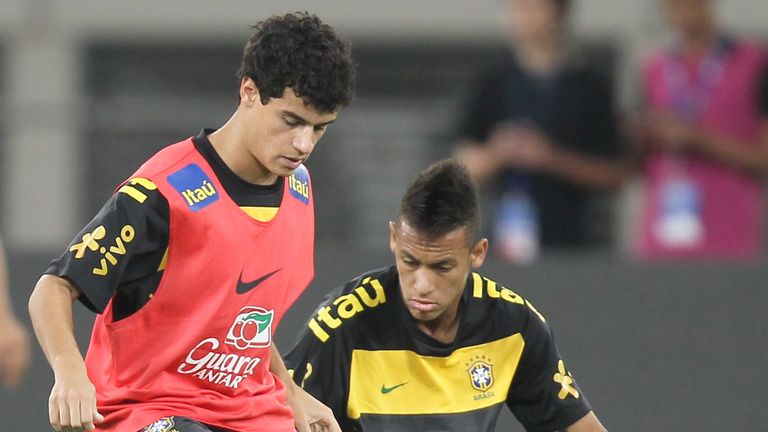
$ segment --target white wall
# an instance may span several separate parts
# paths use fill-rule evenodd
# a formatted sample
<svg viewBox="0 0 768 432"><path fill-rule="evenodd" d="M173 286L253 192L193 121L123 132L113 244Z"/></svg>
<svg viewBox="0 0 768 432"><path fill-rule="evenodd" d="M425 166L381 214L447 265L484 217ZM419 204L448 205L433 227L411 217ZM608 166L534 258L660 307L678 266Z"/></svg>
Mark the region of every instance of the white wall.
<svg viewBox="0 0 768 432"><path fill-rule="evenodd" d="M202 40L246 37L251 24L269 15L292 10L310 10L337 28L346 38L359 41L374 39L438 39L457 40L499 38L499 0L335 0L331 1L285 0L236 0L222 1L200 0L169 1L145 0L4 0L0 2L0 45L3 49L2 96L4 161L0 169L0 187L6 202L0 208L0 215L8 244L23 249L42 249L65 244L82 223L77 218L79 196L76 188L83 170L76 152L82 128L80 112L81 101L79 48L83 41L105 38L135 39L190 38ZM615 38L630 58L655 41L663 28L656 13L657 0L575 0L574 29L580 35L598 34ZM768 35L768 0L716 0L725 26ZM626 62L623 69L629 72L632 63Z"/></svg>

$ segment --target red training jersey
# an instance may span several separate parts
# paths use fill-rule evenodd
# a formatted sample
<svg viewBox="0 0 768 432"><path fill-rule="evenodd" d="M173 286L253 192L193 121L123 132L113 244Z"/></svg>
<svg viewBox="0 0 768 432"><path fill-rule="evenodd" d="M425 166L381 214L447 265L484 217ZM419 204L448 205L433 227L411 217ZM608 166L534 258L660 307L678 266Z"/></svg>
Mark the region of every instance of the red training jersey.
<svg viewBox="0 0 768 432"><path fill-rule="evenodd" d="M313 278L314 214L309 172L301 165L285 183L283 201L276 216L268 222L259 222L245 213L228 196L211 168L189 139L164 149L146 162L131 178L156 187L168 201L170 210L170 230L166 266L159 286L150 301L134 314L115 322L112 318L112 303L96 319L86 361L89 376L96 388L98 408L106 420L96 428L101 431L135 431L163 417L173 415L186 416L207 424L238 431L281 432L294 431L293 415L285 401L283 384L269 372L269 353L273 334L282 316ZM135 231L127 224L114 239L109 239L109 250L119 254L121 246L134 240Z"/></svg>

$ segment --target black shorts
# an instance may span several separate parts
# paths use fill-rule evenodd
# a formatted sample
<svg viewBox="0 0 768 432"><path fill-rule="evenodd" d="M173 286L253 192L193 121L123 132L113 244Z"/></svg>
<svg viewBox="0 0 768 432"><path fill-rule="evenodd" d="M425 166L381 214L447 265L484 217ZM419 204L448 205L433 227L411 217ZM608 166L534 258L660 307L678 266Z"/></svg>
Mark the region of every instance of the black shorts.
<svg viewBox="0 0 768 432"><path fill-rule="evenodd" d="M201 423L186 417L172 416L160 419L143 428L140 432L227 432L226 430L207 425Z"/></svg>

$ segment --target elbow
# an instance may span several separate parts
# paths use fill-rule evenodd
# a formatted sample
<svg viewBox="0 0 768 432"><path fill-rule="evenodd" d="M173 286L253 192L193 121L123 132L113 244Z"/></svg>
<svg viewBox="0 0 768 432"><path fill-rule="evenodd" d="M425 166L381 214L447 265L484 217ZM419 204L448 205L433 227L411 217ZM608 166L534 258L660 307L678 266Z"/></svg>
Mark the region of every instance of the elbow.
<svg viewBox="0 0 768 432"><path fill-rule="evenodd" d="M46 275L43 275L38 281L29 298L28 303L28 312L33 323L35 323L40 315L39 311L40 311L45 303L45 281Z"/></svg>
<svg viewBox="0 0 768 432"><path fill-rule="evenodd" d="M612 166L601 173L598 178L595 179L594 185L595 189L606 192L617 191L626 185L632 176L632 172L628 165L621 164L619 165Z"/></svg>
<svg viewBox="0 0 768 432"><path fill-rule="evenodd" d="M39 279L34 288L28 302L28 310L33 323L37 320L45 318L43 311L46 305L53 301L73 302L79 296L79 292L72 283L65 279L54 275L45 274Z"/></svg>

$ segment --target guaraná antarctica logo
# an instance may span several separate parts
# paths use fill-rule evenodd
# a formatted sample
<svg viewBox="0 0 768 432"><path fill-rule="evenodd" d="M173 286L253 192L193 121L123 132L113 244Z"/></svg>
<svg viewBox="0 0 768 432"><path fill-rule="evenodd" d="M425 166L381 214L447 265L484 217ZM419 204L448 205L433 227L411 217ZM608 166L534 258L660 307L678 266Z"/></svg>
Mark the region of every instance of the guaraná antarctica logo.
<svg viewBox="0 0 768 432"><path fill-rule="evenodd" d="M237 388L242 380L253 374L255 369L262 360L258 355L254 357L218 350L224 346L215 336L203 340L190 350L185 359L177 368L177 372L186 375L193 375L201 380L231 388ZM274 317L274 311L254 306L246 306L240 310L229 329L223 342L241 351L248 349L267 347L271 345L272 324Z"/></svg>

